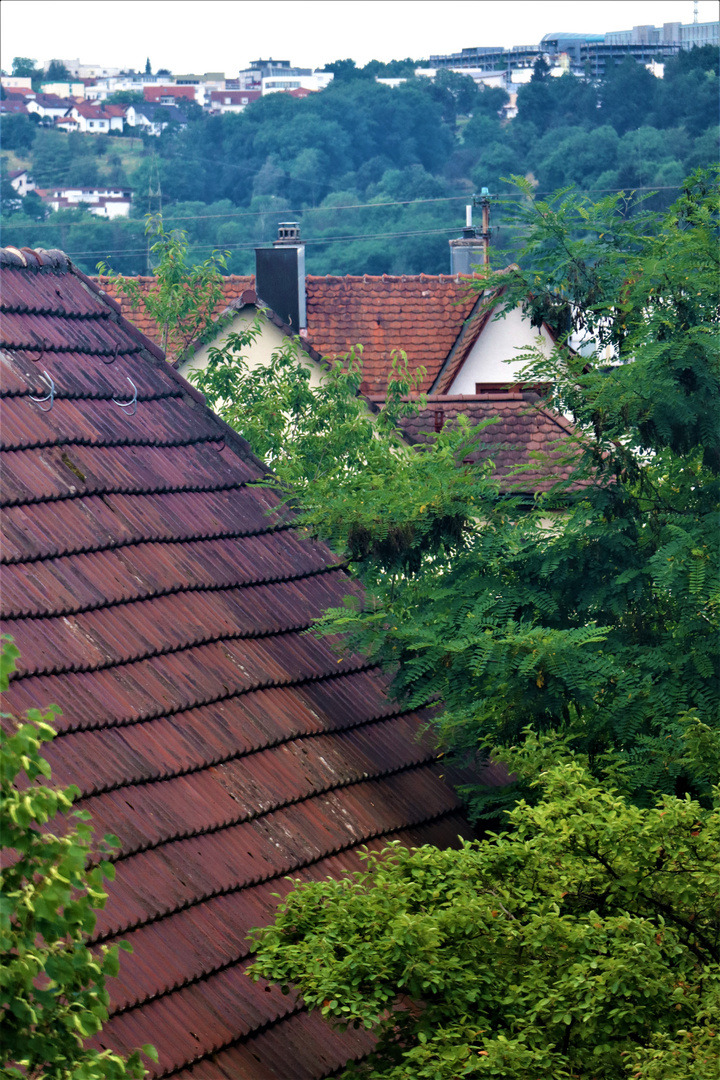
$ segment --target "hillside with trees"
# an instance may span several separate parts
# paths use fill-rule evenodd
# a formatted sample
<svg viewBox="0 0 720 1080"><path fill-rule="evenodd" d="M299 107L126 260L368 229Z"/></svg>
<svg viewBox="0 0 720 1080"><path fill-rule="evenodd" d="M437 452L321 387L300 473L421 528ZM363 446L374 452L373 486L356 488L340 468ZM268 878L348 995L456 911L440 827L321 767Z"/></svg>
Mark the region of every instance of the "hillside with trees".
<svg viewBox="0 0 720 1080"><path fill-rule="evenodd" d="M93 218L85 211L64 211L46 218L38 199L15 200L5 181L2 193L7 241L20 246L62 247L88 272L102 259L124 274L147 273L148 255L143 236L143 215L162 209L167 225L187 231L193 257L204 260L215 246L229 251L228 272L245 274L254 268L253 247L275 238L277 222L291 216L301 221L309 273L436 273L448 270L447 240L463 222L462 205L481 186L500 193L510 191L501 179L512 174L528 177L538 194L571 184L597 195L611 190L658 189L651 204L658 210L671 205L686 174L717 159L718 50L707 46L682 53L666 64L663 80L630 59L621 63L600 84L568 74L556 79L538 62L531 81L518 89L516 118L506 121L503 110L509 96L499 88L479 90L469 77L444 70L434 81L414 77L411 60L357 68L350 59L329 65L336 77L327 89L300 100L282 93L263 97L238 115L209 116L191 105L186 128L168 128L159 139L69 136L45 129L23 116L2 117L2 140L7 164L29 166L38 185L128 183L134 190L134 219L108 222ZM502 198L492 220L501 229L495 246L509 245ZM395 89L374 81L378 72L408 79Z"/></svg>

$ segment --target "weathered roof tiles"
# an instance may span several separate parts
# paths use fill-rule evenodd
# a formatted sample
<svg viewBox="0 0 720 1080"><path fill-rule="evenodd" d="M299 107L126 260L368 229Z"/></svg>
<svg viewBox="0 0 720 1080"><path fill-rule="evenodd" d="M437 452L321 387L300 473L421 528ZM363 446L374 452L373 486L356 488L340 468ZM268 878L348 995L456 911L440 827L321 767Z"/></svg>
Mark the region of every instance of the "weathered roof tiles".
<svg viewBox="0 0 720 1080"><path fill-rule="evenodd" d="M336 654L331 643L305 633L315 617L353 588L328 549L311 541L280 511L273 493L251 485L263 472L246 443L221 422L102 290L57 253L5 250L0 255L5 340L0 343L2 386L2 601L5 623L21 649L21 664L2 705L15 712L56 702L62 709L57 737L46 749L57 783L76 783L101 835L109 829L119 837L115 881L95 931L96 942L127 937L135 947L111 988L112 1014L97 1042L125 1053L148 1041L160 1051L150 1075L191 1080L320 1080L371 1047L366 1032L335 1033L294 999L246 978L249 929L269 921L288 874L306 879L358 868L360 846L381 848L390 840L448 845L470 832L452 790L441 780L433 742L421 736L423 718L387 700L383 677L359 656ZM501 783L503 774L490 767L487 779Z"/></svg>

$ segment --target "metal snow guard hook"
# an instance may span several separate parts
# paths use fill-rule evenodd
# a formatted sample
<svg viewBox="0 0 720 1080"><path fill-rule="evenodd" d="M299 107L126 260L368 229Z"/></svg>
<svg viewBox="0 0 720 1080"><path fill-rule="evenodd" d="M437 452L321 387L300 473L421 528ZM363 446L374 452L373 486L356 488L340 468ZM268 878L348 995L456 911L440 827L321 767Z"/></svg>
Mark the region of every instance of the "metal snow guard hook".
<svg viewBox="0 0 720 1080"><path fill-rule="evenodd" d="M132 407L132 412L128 415L135 415L137 408L137 399L138 393L137 388L131 379L127 376L127 380L130 384L133 390L133 397L130 401L122 402L112 398L113 403L117 405L124 410Z"/></svg>
<svg viewBox="0 0 720 1080"><path fill-rule="evenodd" d="M42 412L48 412L52 410L55 398L55 386L54 381L47 371L43 371L43 375L41 376L48 384L50 388L49 394L44 397L37 398L30 395L30 400L40 406ZM42 403L49 402L48 408L42 408Z"/></svg>

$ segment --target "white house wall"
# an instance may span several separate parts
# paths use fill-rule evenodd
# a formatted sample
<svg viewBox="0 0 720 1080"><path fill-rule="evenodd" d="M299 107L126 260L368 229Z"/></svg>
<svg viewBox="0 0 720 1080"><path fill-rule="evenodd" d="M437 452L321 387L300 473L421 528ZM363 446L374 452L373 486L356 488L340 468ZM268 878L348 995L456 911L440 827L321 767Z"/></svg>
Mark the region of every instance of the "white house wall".
<svg viewBox="0 0 720 1080"><path fill-rule="evenodd" d="M522 314L521 309L517 308L503 319L495 319L493 315L481 333L465 362L447 391L450 394L476 394L476 383L512 383L518 376L523 364L516 359L518 352L525 348L537 346L541 342L548 355L552 347L552 340L544 326L539 333Z"/></svg>
<svg viewBox="0 0 720 1080"><path fill-rule="evenodd" d="M205 370L208 362L208 351L211 346L222 347L230 333L237 333L252 325L256 314L255 308L251 307L236 314L229 325L225 327L215 340L200 347L194 355L180 365L179 371L187 379L191 370ZM282 348L285 337L281 330L268 320L264 320L262 332L254 342L243 349L242 354L249 367L253 369L263 366L269 366L274 352ZM311 386L320 385L322 374L321 367L301 350L299 354L300 361L311 373Z"/></svg>

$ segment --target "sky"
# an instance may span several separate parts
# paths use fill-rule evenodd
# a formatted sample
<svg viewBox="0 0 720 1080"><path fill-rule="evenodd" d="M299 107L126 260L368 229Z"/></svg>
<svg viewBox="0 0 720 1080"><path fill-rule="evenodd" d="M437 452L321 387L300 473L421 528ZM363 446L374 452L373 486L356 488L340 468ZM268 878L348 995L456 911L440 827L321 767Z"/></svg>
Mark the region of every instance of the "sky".
<svg viewBox="0 0 720 1080"><path fill-rule="evenodd" d="M425 59L432 53L454 53L466 47L536 45L545 33L559 31L601 33L647 23L659 25L667 21L693 22L693 0L440 0L168 0L3 0L0 10L1 67L9 73L15 55L39 60L80 58L83 62L143 70L148 56L154 70L167 67L176 74L224 71L229 78L258 58L288 59L299 66L318 68L334 60L349 57L361 66L371 59ZM699 0L699 21L717 20L717 3L712 0Z"/></svg>

